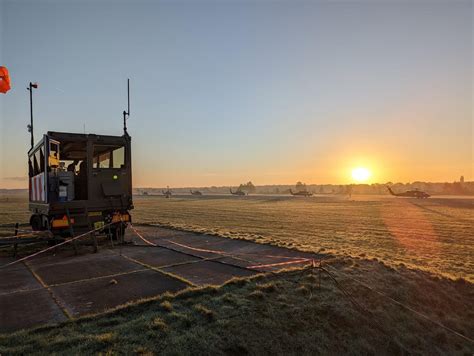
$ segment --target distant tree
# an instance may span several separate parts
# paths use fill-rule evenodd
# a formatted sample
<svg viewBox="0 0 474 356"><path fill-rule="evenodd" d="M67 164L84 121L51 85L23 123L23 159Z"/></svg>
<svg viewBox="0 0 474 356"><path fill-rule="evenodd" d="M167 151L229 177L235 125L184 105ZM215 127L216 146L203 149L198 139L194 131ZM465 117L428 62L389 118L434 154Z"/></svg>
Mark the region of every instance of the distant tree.
<svg viewBox="0 0 474 356"><path fill-rule="evenodd" d="M321 185L319 189L319 193L322 194L324 194L324 189L322 185Z"/></svg>
<svg viewBox="0 0 474 356"><path fill-rule="evenodd" d="M347 185L346 188L346 194L350 197L352 196L353 186L354 185Z"/></svg>
<svg viewBox="0 0 474 356"><path fill-rule="evenodd" d="M250 180L247 184L247 189L248 187L249 192L254 192L256 191L256 187L254 185Z"/></svg>
<svg viewBox="0 0 474 356"><path fill-rule="evenodd" d="M255 188L254 184L250 181L244 184L240 184L238 190L243 191L245 191L249 193L254 193L256 190L256 186Z"/></svg>
<svg viewBox="0 0 474 356"><path fill-rule="evenodd" d="M457 194L461 195L465 193L465 192L461 183L459 182L454 182L452 185L452 192L453 194Z"/></svg>
<svg viewBox="0 0 474 356"><path fill-rule="evenodd" d="M450 184L446 182L445 184L444 182L443 189L443 193L445 194L449 194L451 193L451 189Z"/></svg>
<svg viewBox="0 0 474 356"><path fill-rule="evenodd" d="M298 181L296 184L296 190L299 191L306 191L306 184L301 182L302 181Z"/></svg>

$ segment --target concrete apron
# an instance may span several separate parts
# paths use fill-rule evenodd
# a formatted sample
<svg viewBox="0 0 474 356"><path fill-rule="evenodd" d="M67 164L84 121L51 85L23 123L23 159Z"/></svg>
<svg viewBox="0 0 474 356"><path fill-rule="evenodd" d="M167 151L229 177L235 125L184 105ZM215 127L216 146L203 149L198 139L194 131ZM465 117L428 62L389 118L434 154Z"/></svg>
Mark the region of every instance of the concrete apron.
<svg viewBox="0 0 474 356"><path fill-rule="evenodd" d="M49 252L22 263L0 270L0 332L4 333L47 324L52 324L87 314L103 312L119 305L168 292L176 292L191 286L220 285L235 277L250 276L259 272L276 271L284 268L305 266L308 262L249 268L261 265L276 264L302 258L318 258L319 256L271 246L201 234L191 233L149 226L137 226L140 234L158 247L148 246L128 228L126 239L135 243L135 246L117 246L113 248L102 246L97 253L91 253L89 249L82 249L77 257L68 249ZM0 266L10 262L12 258L0 258Z"/></svg>

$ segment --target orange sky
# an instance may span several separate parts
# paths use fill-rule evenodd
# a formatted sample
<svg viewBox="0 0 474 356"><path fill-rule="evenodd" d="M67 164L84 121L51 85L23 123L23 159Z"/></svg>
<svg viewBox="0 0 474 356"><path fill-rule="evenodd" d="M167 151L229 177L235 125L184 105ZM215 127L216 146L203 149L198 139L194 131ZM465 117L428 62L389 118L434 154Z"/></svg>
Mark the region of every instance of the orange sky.
<svg viewBox="0 0 474 356"><path fill-rule="evenodd" d="M236 185L250 180L256 184L293 184L298 181L317 184L352 184L351 169L361 166L372 170L371 182L456 181L463 174L466 180L474 180L472 2L297 2L120 2L112 6L107 2L53 2L27 1L0 2L0 38L0 64L9 67L13 89L6 95L0 95L0 188L26 188L26 154L30 139L25 129L29 119L28 93L25 89L30 80L40 82L34 96L36 138L47 131L84 132L121 135L121 112L126 107L125 79L130 76L132 85L132 110L128 126L132 137L134 181L136 187ZM118 26L125 18L135 26Z"/></svg>

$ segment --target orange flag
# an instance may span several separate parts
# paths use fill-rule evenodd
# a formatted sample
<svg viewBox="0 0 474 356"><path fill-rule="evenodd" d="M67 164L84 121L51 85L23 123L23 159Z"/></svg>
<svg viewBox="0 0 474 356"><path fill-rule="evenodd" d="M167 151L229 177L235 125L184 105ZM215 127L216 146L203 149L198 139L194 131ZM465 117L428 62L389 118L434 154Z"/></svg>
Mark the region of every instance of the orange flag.
<svg viewBox="0 0 474 356"><path fill-rule="evenodd" d="M0 66L0 93L4 93L4 94L11 89L9 73L6 67Z"/></svg>

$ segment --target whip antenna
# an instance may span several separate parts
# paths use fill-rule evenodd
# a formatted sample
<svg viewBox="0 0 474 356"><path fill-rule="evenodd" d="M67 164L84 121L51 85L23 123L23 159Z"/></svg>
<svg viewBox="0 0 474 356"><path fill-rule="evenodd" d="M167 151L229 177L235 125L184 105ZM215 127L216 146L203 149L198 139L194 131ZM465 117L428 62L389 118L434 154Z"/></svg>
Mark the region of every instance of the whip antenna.
<svg viewBox="0 0 474 356"><path fill-rule="evenodd" d="M128 111L123 110L123 122L124 128L123 126L124 132L124 134L128 136L127 127L126 121L127 121L130 115L130 79L127 79L127 107Z"/></svg>

